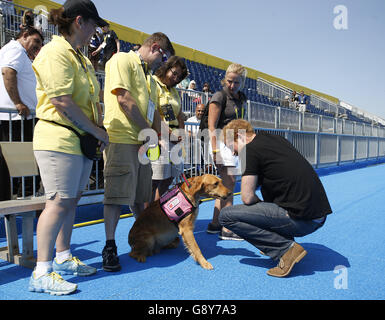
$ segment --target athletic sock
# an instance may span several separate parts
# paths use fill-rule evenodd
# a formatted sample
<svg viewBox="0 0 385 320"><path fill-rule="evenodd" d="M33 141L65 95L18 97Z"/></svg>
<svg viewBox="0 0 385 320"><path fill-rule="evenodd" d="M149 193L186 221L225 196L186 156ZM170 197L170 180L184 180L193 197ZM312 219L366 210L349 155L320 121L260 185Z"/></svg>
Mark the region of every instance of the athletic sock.
<svg viewBox="0 0 385 320"><path fill-rule="evenodd" d="M35 278L38 278L43 275L46 274L50 273L52 270L52 261L45 261L41 262L37 262L36 264L35 271L34 269Z"/></svg>
<svg viewBox="0 0 385 320"><path fill-rule="evenodd" d="M56 252L56 262L60 264L69 259L71 255L71 253L70 249L68 250L67 250L60 252Z"/></svg>

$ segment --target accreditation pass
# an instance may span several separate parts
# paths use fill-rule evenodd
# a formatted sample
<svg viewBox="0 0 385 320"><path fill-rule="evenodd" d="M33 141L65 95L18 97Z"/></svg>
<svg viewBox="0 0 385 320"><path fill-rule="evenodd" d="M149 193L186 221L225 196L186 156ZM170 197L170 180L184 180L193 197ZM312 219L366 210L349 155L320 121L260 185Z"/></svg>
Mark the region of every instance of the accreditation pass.
<svg viewBox="0 0 385 320"><path fill-rule="evenodd" d="M155 109L155 106L154 102L150 99L149 100L147 111L147 119L151 124L153 121Z"/></svg>

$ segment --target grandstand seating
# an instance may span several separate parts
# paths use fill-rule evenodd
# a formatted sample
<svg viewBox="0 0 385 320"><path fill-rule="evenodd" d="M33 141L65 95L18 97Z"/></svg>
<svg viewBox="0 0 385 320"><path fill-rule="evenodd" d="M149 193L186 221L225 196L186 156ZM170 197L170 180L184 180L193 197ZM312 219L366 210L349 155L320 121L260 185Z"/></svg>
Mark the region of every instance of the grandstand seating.
<svg viewBox="0 0 385 320"><path fill-rule="evenodd" d="M196 81L196 90L201 91L205 82L208 82L212 91L215 92L221 90L221 84L220 82L223 78L225 74L225 70L220 69L189 60L190 59L185 59L186 64L190 74L189 78ZM272 99L265 95L259 94L257 88L257 80L251 78L247 78L245 84L245 88L244 92L249 100L259 103L266 104L272 106L281 106L280 101ZM318 108L311 104L307 108L307 112L325 116L334 117L336 114ZM121 49L122 52L128 52L136 45L134 44L120 39ZM350 110L346 110L347 118L349 120L371 124L370 121L366 121L353 115ZM309 96L306 97L310 100Z"/></svg>
<svg viewBox="0 0 385 320"><path fill-rule="evenodd" d="M201 91L205 82L209 82L210 88L213 92L221 90L221 79L223 79L226 71L215 67L206 65L188 59L184 59L190 74L189 75L190 80L196 80L196 90ZM246 94L247 99L255 102L277 107L281 105L280 101L271 98L265 95L259 94L257 88L257 80L250 78L246 78L244 93ZM307 108L307 112L330 117L334 117L335 114L319 108L311 104L309 104ZM351 110L346 110L347 119L358 122L371 124L370 119L362 119L352 114ZM120 47L122 52L129 52L136 44L131 43L120 39ZM310 96L305 95L306 96L310 101Z"/></svg>
<svg viewBox="0 0 385 320"><path fill-rule="evenodd" d="M218 91L222 88L220 83L225 74L225 70L211 66L202 64L188 59L185 59L190 74L189 76L190 80L195 80L196 84L196 90L201 91L205 82L208 82L212 91L214 92ZM272 98L259 93L257 86L257 79L247 78L246 80L244 94L245 92L247 98L252 101L272 106L281 106L281 101ZM6 30L17 31L20 24L20 20L24 10L15 8L14 11L15 11L14 15L10 15L4 11L4 25ZM307 112L325 116L333 117L338 115L327 111L310 104L307 108ZM346 114L347 119L361 123L372 124L371 120L367 118L360 118L353 114L350 110L343 108ZM124 40L120 40L120 47L122 52L129 52L136 44ZM49 25L50 29L47 33L54 34L53 26ZM310 102L310 96L306 96L308 97Z"/></svg>

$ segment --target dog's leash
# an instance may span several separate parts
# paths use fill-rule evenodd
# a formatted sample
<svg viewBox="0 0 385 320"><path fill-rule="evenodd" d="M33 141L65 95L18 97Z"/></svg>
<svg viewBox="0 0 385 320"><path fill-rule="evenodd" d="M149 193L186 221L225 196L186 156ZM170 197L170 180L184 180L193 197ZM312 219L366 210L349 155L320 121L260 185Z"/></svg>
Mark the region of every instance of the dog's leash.
<svg viewBox="0 0 385 320"><path fill-rule="evenodd" d="M189 188L191 188L191 185L188 181L184 173L181 173L180 177L181 175L181 177L184 181L188 187Z"/></svg>

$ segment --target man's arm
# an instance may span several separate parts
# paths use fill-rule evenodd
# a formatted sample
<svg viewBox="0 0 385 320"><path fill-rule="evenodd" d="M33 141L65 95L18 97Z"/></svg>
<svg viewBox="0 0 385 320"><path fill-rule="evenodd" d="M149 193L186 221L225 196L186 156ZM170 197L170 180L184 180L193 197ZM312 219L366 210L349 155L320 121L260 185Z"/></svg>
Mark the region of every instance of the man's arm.
<svg viewBox="0 0 385 320"><path fill-rule="evenodd" d="M5 88L11 100L15 105L15 107L18 111L19 115L26 117L30 116L30 111L28 107L23 103L20 97L17 85L17 71L11 68L7 67L3 67L2 70L2 74Z"/></svg>
<svg viewBox="0 0 385 320"><path fill-rule="evenodd" d="M248 175L246 176L242 176L241 183L241 196L242 200L245 205L251 205L261 201L255 193L256 187L257 187L258 177L255 175Z"/></svg>
<svg viewBox="0 0 385 320"><path fill-rule="evenodd" d="M132 120L142 129L150 128L150 127L145 118L142 116L135 100L131 95L129 91L125 90L126 89L119 88L118 90L117 88L115 93L117 97L118 102L121 108L121 109L127 118L127 119Z"/></svg>

